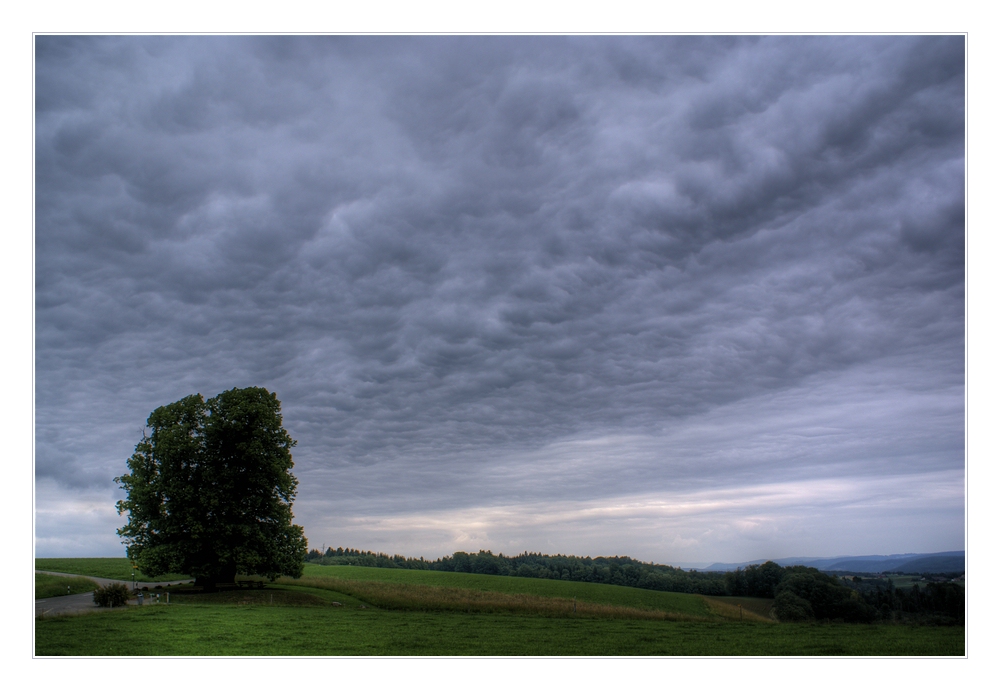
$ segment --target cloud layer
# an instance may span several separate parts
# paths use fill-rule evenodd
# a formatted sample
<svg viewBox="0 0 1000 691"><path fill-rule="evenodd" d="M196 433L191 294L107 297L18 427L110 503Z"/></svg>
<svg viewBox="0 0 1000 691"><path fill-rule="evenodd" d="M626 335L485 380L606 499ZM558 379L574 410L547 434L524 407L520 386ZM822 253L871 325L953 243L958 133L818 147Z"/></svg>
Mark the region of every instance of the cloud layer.
<svg viewBox="0 0 1000 691"><path fill-rule="evenodd" d="M80 494L108 497L151 409L197 391L209 396L234 386L267 385L282 401L301 483L297 514L313 543L338 544L349 519L495 511L530 514L540 505L619 506L641 496L728 491L787 482L883 486L885 502L857 510L871 522L914 513L892 487L948 479L948 530L890 530L872 543L894 552L960 548L964 421L964 47L963 37L93 37L39 36L36 40L36 473L39 504L57 506ZM596 518L564 535L573 550L597 553L623 541L639 557L661 561L756 558L731 541L696 540L679 551L660 542L626 539L612 523ZM538 549L529 520L472 548ZM462 541L451 535L422 543L427 557L449 552ZM387 549L409 553L407 539L368 535Z"/></svg>

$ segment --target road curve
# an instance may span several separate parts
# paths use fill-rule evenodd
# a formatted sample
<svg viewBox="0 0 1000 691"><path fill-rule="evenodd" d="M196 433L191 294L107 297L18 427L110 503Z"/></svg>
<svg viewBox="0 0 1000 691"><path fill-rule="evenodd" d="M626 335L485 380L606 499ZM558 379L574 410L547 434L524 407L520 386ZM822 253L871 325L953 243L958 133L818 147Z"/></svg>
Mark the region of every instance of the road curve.
<svg viewBox="0 0 1000 691"><path fill-rule="evenodd" d="M101 609L93 602L93 592L53 597L35 600L35 616L52 616L62 614L71 614L97 610ZM160 586L166 587L186 583L191 583L194 579L184 580L163 581L155 582L136 582L136 588L147 587L151 589ZM102 586L114 583L123 583L131 588L133 582L116 579L108 579L89 576L82 576ZM40 573L58 576L80 577L82 575L36 570L36 573Z"/></svg>

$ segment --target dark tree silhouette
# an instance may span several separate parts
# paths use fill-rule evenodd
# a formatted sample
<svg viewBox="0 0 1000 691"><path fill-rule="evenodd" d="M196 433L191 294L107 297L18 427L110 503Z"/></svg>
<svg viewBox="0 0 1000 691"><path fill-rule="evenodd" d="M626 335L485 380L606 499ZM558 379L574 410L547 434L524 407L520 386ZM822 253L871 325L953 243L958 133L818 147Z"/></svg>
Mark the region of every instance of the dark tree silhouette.
<svg viewBox="0 0 1000 691"><path fill-rule="evenodd" d="M262 387L227 390L206 402L199 393L156 409L147 420L150 435L144 434L128 463L129 473L115 479L128 496L117 504L119 514L129 513L128 523L118 531L130 557L150 577L169 572L191 574L202 587L213 588L219 583L233 582L237 573L275 578L281 575L297 577L301 574L307 546L302 527L292 524L292 505L298 480L291 474L293 441L283 427L278 398Z"/></svg>

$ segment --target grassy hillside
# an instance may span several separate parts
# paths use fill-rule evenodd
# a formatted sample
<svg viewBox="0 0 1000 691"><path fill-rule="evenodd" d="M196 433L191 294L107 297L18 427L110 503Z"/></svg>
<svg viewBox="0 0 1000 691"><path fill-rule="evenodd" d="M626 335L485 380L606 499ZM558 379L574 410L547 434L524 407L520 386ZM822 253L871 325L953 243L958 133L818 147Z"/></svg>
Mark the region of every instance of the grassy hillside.
<svg viewBox="0 0 1000 691"><path fill-rule="evenodd" d="M437 588L441 604L436 609L465 609L462 603L463 593L468 600L480 602L499 602L502 598L474 595L475 591L511 596L528 596L557 599L553 606L572 609L572 601L576 597L579 611L583 603L640 610L649 610L689 617L712 617L713 613L703 597L696 595L646 590L621 586L543 579L461 573L346 566L327 566L307 565L300 584L346 592L361 598L366 596L390 608L427 609L428 601L435 598L435 593L425 587ZM453 600L455 605L445 605L446 600ZM283 583L293 583L288 579L282 579Z"/></svg>
<svg viewBox="0 0 1000 691"><path fill-rule="evenodd" d="M96 589L97 585L95 582L83 577L62 577L35 573L35 599L39 599L90 592Z"/></svg>
<svg viewBox="0 0 1000 691"><path fill-rule="evenodd" d="M751 614L761 617L770 619L773 606L774 600L770 598L740 597L729 596L707 596L706 598L710 604L715 603L738 609L742 606L745 617Z"/></svg>
<svg viewBox="0 0 1000 691"><path fill-rule="evenodd" d="M131 581L133 577L130 561L126 558L36 558L35 563L35 569L40 570L127 581ZM140 581L157 581L182 580L190 577L180 574L167 574L152 578L147 576L140 571L136 571L136 579Z"/></svg>

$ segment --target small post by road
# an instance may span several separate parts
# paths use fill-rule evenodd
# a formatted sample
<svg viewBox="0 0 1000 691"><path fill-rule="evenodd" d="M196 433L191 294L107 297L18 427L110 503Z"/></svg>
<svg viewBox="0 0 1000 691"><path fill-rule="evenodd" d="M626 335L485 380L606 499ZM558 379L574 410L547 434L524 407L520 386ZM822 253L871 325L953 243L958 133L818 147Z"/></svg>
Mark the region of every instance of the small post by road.
<svg viewBox="0 0 1000 691"><path fill-rule="evenodd" d="M741 604L739 604L740 613L740 617L741 623L743 620L743 605Z"/></svg>
<svg viewBox="0 0 1000 691"><path fill-rule="evenodd" d="M168 590L166 593L166 604L169 605L169 599L170 595Z"/></svg>

